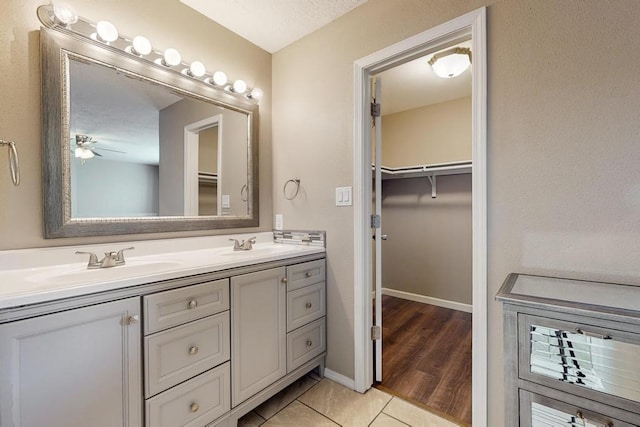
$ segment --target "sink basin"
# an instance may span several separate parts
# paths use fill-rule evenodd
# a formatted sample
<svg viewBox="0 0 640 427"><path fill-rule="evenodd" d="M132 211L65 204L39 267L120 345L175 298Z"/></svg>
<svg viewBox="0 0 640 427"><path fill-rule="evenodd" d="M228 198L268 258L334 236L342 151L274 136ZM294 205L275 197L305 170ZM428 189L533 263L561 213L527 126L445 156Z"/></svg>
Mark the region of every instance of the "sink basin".
<svg viewBox="0 0 640 427"><path fill-rule="evenodd" d="M30 282L47 286L56 285L73 285L109 281L151 274L167 269L174 269L183 264L181 261L163 260L161 261L128 261L125 265L108 268L91 269L87 269L85 264L81 265L64 266L57 268L49 268L24 278Z"/></svg>

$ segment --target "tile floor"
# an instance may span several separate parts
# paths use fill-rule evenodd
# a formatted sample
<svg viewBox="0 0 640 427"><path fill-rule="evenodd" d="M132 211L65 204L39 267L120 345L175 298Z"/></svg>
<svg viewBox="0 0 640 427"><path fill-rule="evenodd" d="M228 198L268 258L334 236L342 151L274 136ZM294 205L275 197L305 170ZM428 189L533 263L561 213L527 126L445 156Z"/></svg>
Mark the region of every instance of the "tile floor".
<svg viewBox="0 0 640 427"><path fill-rule="evenodd" d="M312 375L302 378L239 420L238 427L250 427L259 426L272 427L285 426L298 427L333 426L356 427L364 426L381 427L457 427L458 424L439 417L425 410L384 392L373 388L362 394L353 391L328 379L321 379Z"/></svg>

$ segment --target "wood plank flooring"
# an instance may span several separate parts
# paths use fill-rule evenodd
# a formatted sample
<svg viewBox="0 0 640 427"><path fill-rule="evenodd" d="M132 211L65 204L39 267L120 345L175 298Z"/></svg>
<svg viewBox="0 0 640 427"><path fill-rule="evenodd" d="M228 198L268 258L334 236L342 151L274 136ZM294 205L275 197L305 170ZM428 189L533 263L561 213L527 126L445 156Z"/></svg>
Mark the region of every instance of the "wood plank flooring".
<svg viewBox="0 0 640 427"><path fill-rule="evenodd" d="M383 313L383 382L376 387L434 410L438 413L466 425L471 425L471 351L472 327L471 314L459 311L382 295Z"/></svg>

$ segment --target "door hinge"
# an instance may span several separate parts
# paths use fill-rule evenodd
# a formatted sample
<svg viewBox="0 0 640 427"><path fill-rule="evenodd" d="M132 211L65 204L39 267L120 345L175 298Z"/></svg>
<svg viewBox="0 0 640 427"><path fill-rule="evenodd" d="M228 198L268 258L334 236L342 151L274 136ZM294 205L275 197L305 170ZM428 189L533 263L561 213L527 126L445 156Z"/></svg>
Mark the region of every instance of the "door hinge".
<svg viewBox="0 0 640 427"><path fill-rule="evenodd" d="M380 340L381 338L381 329L379 326L375 326L375 325L371 327L371 340L373 341Z"/></svg>
<svg viewBox="0 0 640 427"><path fill-rule="evenodd" d="M372 103L371 104L371 116L374 117L380 117L381 115L381 104L379 103L374 102Z"/></svg>
<svg viewBox="0 0 640 427"><path fill-rule="evenodd" d="M372 215L371 216L371 228L381 228L381 216L379 215L374 214Z"/></svg>

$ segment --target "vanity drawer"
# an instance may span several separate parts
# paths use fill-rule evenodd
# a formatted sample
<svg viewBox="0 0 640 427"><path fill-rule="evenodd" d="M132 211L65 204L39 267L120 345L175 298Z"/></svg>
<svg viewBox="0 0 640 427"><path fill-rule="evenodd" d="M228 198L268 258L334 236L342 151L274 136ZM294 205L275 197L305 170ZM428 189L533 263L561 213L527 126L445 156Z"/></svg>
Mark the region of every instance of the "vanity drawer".
<svg viewBox="0 0 640 427"><path fill-rule="evenodd" d="M623 412L614 408L608 408L600 405L594 410L594 402L586 400L579 401L577 405L568 403L543 396L524 390L519 390L520 410L520 427L557 426L615 427L634 427L634 424L615 418L621 416L630 419L637 418L637 415Z"/></svg>
<svg viewBox="0 0 640 427"><path fill-rule="evenodd" d="M326 334L325 317L292 332L287 335L287 372L290 372L317 356L323 353L326 349Z"/></svg>
<svg viewBox="0 0 640 427"><path fill-rule="evenodd" d="M145 337L146 362L145 367L145 396L150 397L220 364L230 359L230 326L229 311L225 312Z"/></svg>
<svg viewBox="0 0 640 427"><path fill-rule="evenodd" d="M143 297L144 311L144 321L145 334L149 334L221 312L229 309L229 279L223 279L150 295Z"/></svg>
<svg viewBox="0 0 640 427"><path fill-rule="evenodd" d="M287 277L287 291L291 291L317 283L325 281L325 260L323 259L294 265L288 266L286 271Z"/></svg>
<svg viewBox="0 0 640 427"><path fill-rule="evenodd" d="M156 396L146 401L146 427L203 427L220 417L230 410L230 373L229 362L222 365Z"/></svg>
<svg viewBox="0 0 640 427"><path fill-rule="evenodd" d="M292 291L287 293L287 333L310 322L325 316L326 310L326 296L325 283L321 282L316 284Z"/></svg>
<svg viewBox="0 0 640 427"><path fill-rule="evenodd" d="M640 335L628 331L616 330L599 326L596 319L573 316L572 321L552 319L521 313L518 317L519 331L519 374L520 378L590 399L599 401L628 410L638 407L640 400L640 373L637 362L640 358Z"/></svg>

